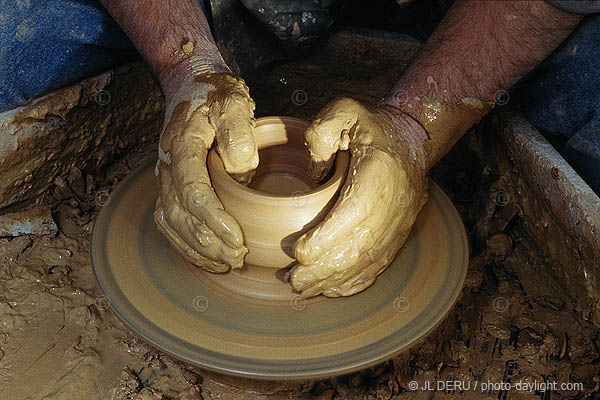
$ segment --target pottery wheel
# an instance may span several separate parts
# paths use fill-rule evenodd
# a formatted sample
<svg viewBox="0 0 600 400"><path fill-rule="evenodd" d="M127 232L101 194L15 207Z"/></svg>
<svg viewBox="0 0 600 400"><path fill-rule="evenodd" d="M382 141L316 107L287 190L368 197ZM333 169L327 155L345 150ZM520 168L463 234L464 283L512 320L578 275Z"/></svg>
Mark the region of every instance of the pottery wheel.
<svg viewBox="0 0 600 400"><path fill-rule="evenodd" d="M150 160L121 182L97 217L92 236L91 251L92 264L98 284L114 311L129 327L154 346L188 363L219 372L254 378L277 379L311 379L348 373L385 361L414 344L437 326L453 305L462 287L468 264L468 243L461 219L449 199L438 186L430 181L429 200L419 215L411 234L393 262L368 289L351 297L331 299L322 296L305 300L293 293L289 285L278 280L272 272L259 269L225 274L211 274L189 264L180 257L156 229L152 215L157 194L157 182L154 175L155 162Z"/></svg>

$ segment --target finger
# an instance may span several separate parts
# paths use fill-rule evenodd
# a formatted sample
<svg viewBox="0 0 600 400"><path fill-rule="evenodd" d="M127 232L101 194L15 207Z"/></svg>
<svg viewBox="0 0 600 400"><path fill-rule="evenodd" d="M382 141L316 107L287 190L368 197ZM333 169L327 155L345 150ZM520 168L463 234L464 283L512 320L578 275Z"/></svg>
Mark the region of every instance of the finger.
<svg viewBox="0 0 600 400"><path fill-rule="evenodd" d="M251 182L256 172L256 170L252 170L244 173L238 174L230 174L230 176L238 182L246 186Z"/></svg>
<svg viewBox="0 0 600 400"><path fill-rule="evenodd" d="M373 245L371 249L364 251L357 257L353 257L351 263L344 268L334 273L324 276L322 271L324 263L323 259L314 265L296 267L290 274L290 280L295 290L299 291L303 297L310 297L320 294L330 297L348 296L360 292L373 283L377 275L381 273L390 263L406 239L406 235L402 231L398 234L392 234L384 235L381 241Z"/></svg>
<svg viewBox="0 0 600 400"><path fill-rule="evenodd" d="M184 188L181 201L184 207L201 222L205 224L217 236L224 241L226 245L232 248L241 248L243 245L243 235L240 227L236 220L228 213L224 210L222 205L211 186L201 183L194 183Z"/></svg>
<svg viewBox="0 0 600 400"><path fill-rule="evenodd" d="M356 229L343 241L327 251L310 265L297 265L290 273L290 281L295 289L301 292L303 296L308 297L321 293L329 297L346 296L356 293L371 285L376 277L380 273L390 264L397 252L401 248L409 234L417 214L421 207L421 202L414 201L413 196L400 196L410 204L405 204L406 211L398 213L393 210L396 201L395 196L388 196L388 205L383 201L381 209L390 211L375 213ZM395 188L390 193L401 193L411 190L404 179L397 179L401 188Z"/></svg>
<svg viewBox="0 0 600 400"><path fill-rule="evenodd" d="M347 238L339 243L310 264L303 264L296 266L291 275L291 279L292 284L296 290L303 291L321 282L327 281L328 284L334 285L345 280L348 275L357 274L356 269L366 257L373 259L377 259L378 249L385 245L384 241L380 236L384 236L379 232L379 238L376 237L377 233L373 229L373 224L368 224L360 229L352 232L352 236Z"/></svg>
<svg viewBox="0 0 600 400"><path fill-rule="evenodd" d="M331 251L341 243L360 239L356 233L361 231L360 227L372 227L377 230L377 225L365 225L366 221L374 216L373 224L381 223L383 218L389 213L393 189L391 183L390 169L385 167L390 156L380 151L366 147L353 149L348 177L342 189L340 197L331 210L321 223L298 239L295 244L294 249L295 258L303 265L313 264L327 252L331 252L330 257L335 257L335 253Z"/></svg>
<svg viewBox="0 0 600 400"><path fill-rule="evenodd" d="M290 282L295 290L299 291L303 297L309 297L323 293L331 289L339 286L353 275L358 273L359 261L365 256L353 250L347 253L344 249L335 249L341 261L333 269L330 263L324 260L318 260L315 264L309 265L298 265L291 271Z"/></svg>
<svg viewBox="0 0 600 400"><path fill-rule="evenodd" d="M232 265L236 263L236 259L240 257L233 252L216 257L209 258L202 254L209 245L215 245L217 238L213 235L212 241L200 238L198 233L202 230L192 230L189 223L194 217L184 211L176 202L174 196L175 190L171 185L171 177L168 171L161 167L160 179L161 189L161 195L157 200L156 208L154 214L154 218L158 228L174 247L177 248L182 255L191 262L206 268L214 272L224 272ZM179 221L175 226L173 220ZM177 226L178 232L172 227ZM222 243L216 245L223 247Z"/></svg>
<svg viewBox="0 0 600 400"><path fill-rule="evenodd" d="M205 266L202 262L206 260L211 260L218 264L239 268L243 263L243 257L247 251L245 247L233 248L228 246L205 224L200 221L179 204L176 198L176 189L170 185L170 177L168 171L161 171L162 195L155 214L155 219L171 242L184 251L194 263Z"/></svg>
<svg viewBox="0 0 600 400"><path fill-rule="evenodd" d="M210 121L215 130L217 145L217 150L223 162L226 172L248 178L244 173L256 169L259 163L258 148L255 134L254 103L247 93L234 93L227 98L221 106L209 111Z"/></svg>
<svg viewBox="0 0 600 400"><path fill-rule="evenodd" d="M162 188L161 193L161 198L164 205L161 218L171 229L175 231L180 238L192 248L203 256L216 261L228 264L235 268L242 265L243 255L248 251L242 246L236 248L230 247L225 244L220 237L213 232L206 224L198 219L186 209L181 204L175 187L175 183L167 170L163 170L160 175Z"/></svg>
<svg viewBox="0 0 600 400"><path fill-rule="evenodd" d="M185 125L179 130L177 135L169 135L170 132L165 131L163 135L170 138L167 144L169 150L167 164L173 168L173 180L179 190L191 184L199 182L201 183L210 184L210 180L206 164L206 159L208 151L214 140L215 132L206 115L199 110L196 110L188 121L181 121ZM173 129L179 128L174 125Z"/></svg>
<svg viewBox="0 0 600 400"><path fill-rule="evenodd" d="M389 235L392 239L383 241L381 246L368 252L363 253L353 271L349 271L343 278L336 282L327 283L327 285L323 285L322 292L325 296L331 297L348 296L360 292L373 283L378 275L385 270L388 265L392 262L396 254L406 239L406 235L401 233L394 235Z"/></svg>
<svg viewBox="0 0 600 400"><path fill-rule="evenodd" d="M186 226L182 227L182 233L189 236L193 235L191 239L196 239L190 243L198 243L202 246L200 250L201 254L211 259L221 261L235 269L243 266L243 256L247 253L247 249L243 246L235 247L231 247L225 244L221 238L215 234L213 230L209 228L207 224L201 222L196 218L190 214L185 209L181 208L184 212L188 214L187 222Z"/></svg>
<svg viewBox="0 0 600 400"><path fill-rule="evenodd" d="M184 241L179 234L168 225L165 220L163 215L161 215L159 210L161 206L158 203L154 216L154 220L159 230L168 240L173 247L179 250L178 253L195 265L201 266L213 272L225 272L229 269L229 265L209 259L203 256Z"/></svg>
<svg viewBox="0 0 600 400"><path fill-rule="evenodd" d="M232 254L224 254L217 258L213 253L210 257L200 252L187 243L194 241L189 239L191 232L187 226L177 232L164 219L160 221L160 215L155 212L155 221L159 229L174 247L180 249L179 253L195 265L200 266L212 272L224 272L228 271L230 267L234 269L243 267L243 257L246 253L242 251ZM227 249L227 247L217 247L209 248L210 250L221 249ZM189 237L186 239L183 237Z"/></svg>
<svg viewBox="0 0 600 400"><path fill-rule="evenodd" d="M173 169L173 179L183 207L210 229L231 248L238 249L243 248L243 237L241 229L237 221L224 210L222 205L212 188L206 164L206 158L209 144L205 143L204 138L210 138L214 129L204 114L197 112L191 119L180 138L173 139L170 144Z"/></svg>
<svg viewBox="0 0 600 400"><path fill-rule="evenodd" d="M295 289L299 290L303 290L315 282L321 281L329 278L333 275L340 273L346 270L356 263L360 255L356 240L348 240L340 243L331 249L321 257L314 260L314 262L309 264L301 263L294 268L291 273L290 279Z"/></svg>
<svg viewBox="0 0 600 400"><path fill-rule="evenodd" d="M358 116L355 109L358 107L363 108L356 101L349 99L335 99L323 108L305 132L305 138L310 156L309 167L309 173L313 179L319 181L325 176L330 168L334 158L335 153L339 150L347 150L350 140L350 134L352 129L356 124Z"/></svg>

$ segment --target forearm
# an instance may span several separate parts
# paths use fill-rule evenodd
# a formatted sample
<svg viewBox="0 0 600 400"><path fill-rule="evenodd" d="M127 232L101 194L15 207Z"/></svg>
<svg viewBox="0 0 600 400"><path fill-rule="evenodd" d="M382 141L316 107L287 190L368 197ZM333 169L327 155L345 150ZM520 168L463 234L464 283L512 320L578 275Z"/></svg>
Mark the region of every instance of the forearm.
<svg viewBox="0 0 600 400"><path fill-rule="evenodd" d="M220 54L211 34L210 29L200 4L197 0L99 0L125 32L140 52L158 78L166 98L170 98L187 74L210 71L229 71Z"/></svg>
<svg viewBox="0 0 600 400"><path fill-rule="evenodd" d="M564 12L542 1L477 1L457 0L398 83L391 89L383 104L392 109L400 110L412 116L423 125L429 137L425 142L428 169L447 153L457 140L491 108L496 93L511 86L551 53L569 34L582 17Z"/></svg>

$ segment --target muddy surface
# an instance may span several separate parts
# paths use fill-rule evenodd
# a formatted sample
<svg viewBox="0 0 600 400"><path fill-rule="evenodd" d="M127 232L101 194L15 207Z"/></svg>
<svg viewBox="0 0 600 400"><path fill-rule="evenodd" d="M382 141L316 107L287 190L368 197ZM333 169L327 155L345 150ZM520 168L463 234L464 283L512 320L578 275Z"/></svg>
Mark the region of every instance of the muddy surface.
<svg viewBox="0 0 600 400"><path fill-rule="evenodd" d="M408 352L374 368L343 377L314 382L256 382L214 374L183 364L147 345L116 318L95 285L88 254L90 235L95 215L110 198L110 190L141 161L140 154L132 154L104 170L83 171L38 201L50 209L60 231L54 235L0 239L0 399L133 399L304 399L523 398L539 399L596 398L600 394L599 336L592 324L576 317L570 300L561 294L560 285L546 273L553 261L544 256L543 245L535 242L526 232L523 221L529 217L520 203L529 196L511 165L489 153L481 138L492 133L472 130L434 170L431 176L448 192L463 219L468 232L472 254L465 286L456 306L437 330ZM337 68L330 62L307 62L282 65L247 80L257 104L257 115L293 115L310 119L330 98L342 95L373 101L379 100L400 72L396 67L368 72ZM537 390L507 389L507 384L532 383ZM452 387L440 381L457 381L469 389ZM543 382L556 382L556 390L544 390ZM415 380L421 389L428 385L437 391L412 390ZM566 383L582 383L580 388L560 388Z"/></svg>

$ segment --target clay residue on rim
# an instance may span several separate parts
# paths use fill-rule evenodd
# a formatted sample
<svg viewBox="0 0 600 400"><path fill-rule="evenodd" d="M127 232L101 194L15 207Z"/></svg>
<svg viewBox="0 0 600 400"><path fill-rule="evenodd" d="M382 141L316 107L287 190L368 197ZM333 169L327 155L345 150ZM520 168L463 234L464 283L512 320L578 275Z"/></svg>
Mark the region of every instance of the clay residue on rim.
<svg viewBox="0 0 600 400"><path fill-rule="evenodd" d="M225 210L235 218L242 230L245 244L249 250L244 260L248 264L282 268L295 261L290 248L299 235L317 224L329 211L337 199L339 191L344 183L350 163L349 152L341 152L336 159L335 170L326 182L318 185L311 181L307 173L308 155L304 143L304 131L310 122L288 117L269 117L257 119L256 130L257 142L263 153L262 164L255 172L260 186L263 173L269 180L268 173L277 180L291 179L286 174L296 174L293 184L298 184L301 179L308 180L309 184L303 183L309 190L304 187L288 188L291 193L276 193L269 193L262 191L251 183L249 187L236 182L226 171L217 152L213 148L208 155L208 167L213 187ZM273 223L273 228L261 227L266 223Z"/></svg>
<svg viewBox="0 0 600 400"><path fill-rule="evenodd" d="M228 184L233 186L256 199L260 198L268 204L276 204L282 198L291 198L304 202L317 195L317 193L339 183L345 176L349 162L349 154L342 151L335 161L335 167L331 176L328 176L313 188L305 192L292 194L294 196L284 195L279 195L271 193L265 193L252 187L252 184L247 184L241 183L225 171L224 164L220 159L216 149L212 149L208 155L209 173L212 169L211 180L215 175L222 176L228 180ZM257 119L257 139L259 150L265 148L262 142L259 134L261 127L275 124L279 124L283 121L292 126L299 126L304 129L307 125L307 121L292 117L265 117ZM285 146L285 143L278 143L276 146Z"/></svg>

